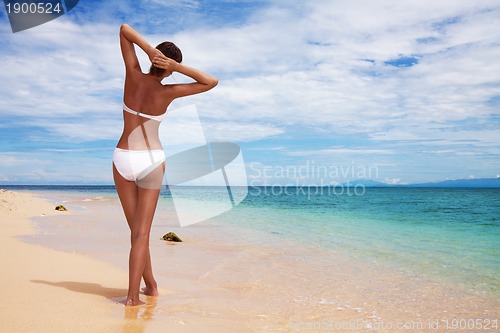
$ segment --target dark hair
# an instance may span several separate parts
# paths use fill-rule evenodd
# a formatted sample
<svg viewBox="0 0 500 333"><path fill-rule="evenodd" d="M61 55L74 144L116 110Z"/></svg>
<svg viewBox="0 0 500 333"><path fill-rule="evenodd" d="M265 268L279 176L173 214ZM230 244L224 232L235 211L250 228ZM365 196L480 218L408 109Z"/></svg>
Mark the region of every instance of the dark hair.
<svg viewBox="0 0 500 333"><path fill-rule="evenodd" d="M181 64L182 61L182 53L180 49L173 43L171 42L162 42L156 46L156 49L160 50L165 56L174 60ZM158 77L162 76L164 72L164 69L158 68L153 65L151 65L149 73Z"/></svg>

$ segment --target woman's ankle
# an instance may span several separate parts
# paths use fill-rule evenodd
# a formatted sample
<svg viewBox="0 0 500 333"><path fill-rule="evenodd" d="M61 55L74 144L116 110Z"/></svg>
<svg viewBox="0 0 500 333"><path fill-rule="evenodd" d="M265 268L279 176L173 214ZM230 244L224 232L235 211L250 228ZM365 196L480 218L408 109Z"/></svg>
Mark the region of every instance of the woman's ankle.
<svg viewBox="0 0 500 333"><path fill-rule="evenodd" d="M137 306L145 304L145 302L141 301L138 297L136 298L131 298L127 297L127 299L125 301L125 306Z"/></svg>
<svg viewBox="0 0 500 333"><path fill-rule="evenodd" d="M148 296L158 296L158 291L156 283L155 282L154 286L150 285L146 285L146 287L142 288L143 293Z"/></svg>

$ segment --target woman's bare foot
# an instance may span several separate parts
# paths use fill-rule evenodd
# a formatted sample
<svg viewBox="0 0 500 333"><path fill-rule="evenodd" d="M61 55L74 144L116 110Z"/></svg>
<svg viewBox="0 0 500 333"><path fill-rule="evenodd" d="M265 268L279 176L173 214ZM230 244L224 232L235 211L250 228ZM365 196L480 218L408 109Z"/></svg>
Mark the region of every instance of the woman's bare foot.
<svg viewBox="0 0 500 333"><path fill-rule="evenodd" d="M144 294L148 296L158 296L158 290L159 289L155 288L148 287L147 286L141 289Z"/></svg>
<svg viewBox="0 0 500 333"><path fill-rule="evenodd" d="M133 299L126 299L125 301L125 305L126 307L133 306L138 306L146 304L143 302L139 299L135 300Z"/></svg>

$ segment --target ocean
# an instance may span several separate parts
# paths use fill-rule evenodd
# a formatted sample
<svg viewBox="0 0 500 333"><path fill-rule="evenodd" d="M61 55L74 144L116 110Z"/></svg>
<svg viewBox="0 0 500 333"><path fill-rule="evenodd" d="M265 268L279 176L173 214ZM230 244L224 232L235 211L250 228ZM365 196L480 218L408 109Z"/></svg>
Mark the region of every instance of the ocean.
<svg viewBox="0 0 500 333"><path fill-rule="evenodd" d="M238 208L222 216L220 220L226 223L277 235L298 244L316 245L326 252L335 251L355 258L367 260L432 278L460 284L470 289L486 291L497 295L500 290L500 189L396 188L367 188L341 192L326 188L290 188L284 189L256 188L250 190L248 197Z"/></svg>
<svg viewBox="0 0 500 333"><path fill-rule="evenodd" d="M498 298L500 287L500 189L440 188L408 188L402 187L345 189L341 191L332 188L304 187L250 187L247 196L239 205L212 219L190 226L180 228L175 219L175 210L170 190L162 189L152 233L157 238L167 231L173 230L179 234L189 236L192 230L202 231L207 237L222 238L241 245L266 247L313 249L326 268L329 264L330 258L338 254L359 262L389 270L393 269L423 278L455 285ZM35 220L39 236L34 241L65 250L93 253L92 247L84 245L100 239L110 246L101 248L99 255L114 256L112 244L120 243L119 237L127 241L127 229L120 212L116 210L116 193L113 186L3 186L15 190L33 190L44 193L45 197L55 199L64 196L67 203L80 213L80 218L73 217L66 224L60 221L50 223L51 219ZM216 201L221 188L185 188L185 194ZM81 242L73 237L66 242L62 241L65 227L81 230ZM101 220L87 220L86 213L90 206L93 210L100 209ZM114 202L115 210L109 209L108 202ZM116 241L105 240L116 236ZM300 255L307 255L307 251L302 251Z"/></svg>

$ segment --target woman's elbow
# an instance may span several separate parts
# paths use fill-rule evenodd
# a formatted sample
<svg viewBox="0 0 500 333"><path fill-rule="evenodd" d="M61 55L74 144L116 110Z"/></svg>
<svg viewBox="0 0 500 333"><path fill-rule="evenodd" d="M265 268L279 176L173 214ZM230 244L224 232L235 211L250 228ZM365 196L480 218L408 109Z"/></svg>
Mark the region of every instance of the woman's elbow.
<svg viewBox="0 0 500 333"><path fill-rule="evenodd" d="M213 77L210 82L209 84L210 88L211 89L218 85L218 81L219 82L217 78Z"/></svg>
<svg viewBox="0 0 500 333"><path fill-rule="evenodd" d="M120 29L120 34L123 34L125 30L129 28L130 26L128 24L124 23L125 24L121 24Z"/></svg>

